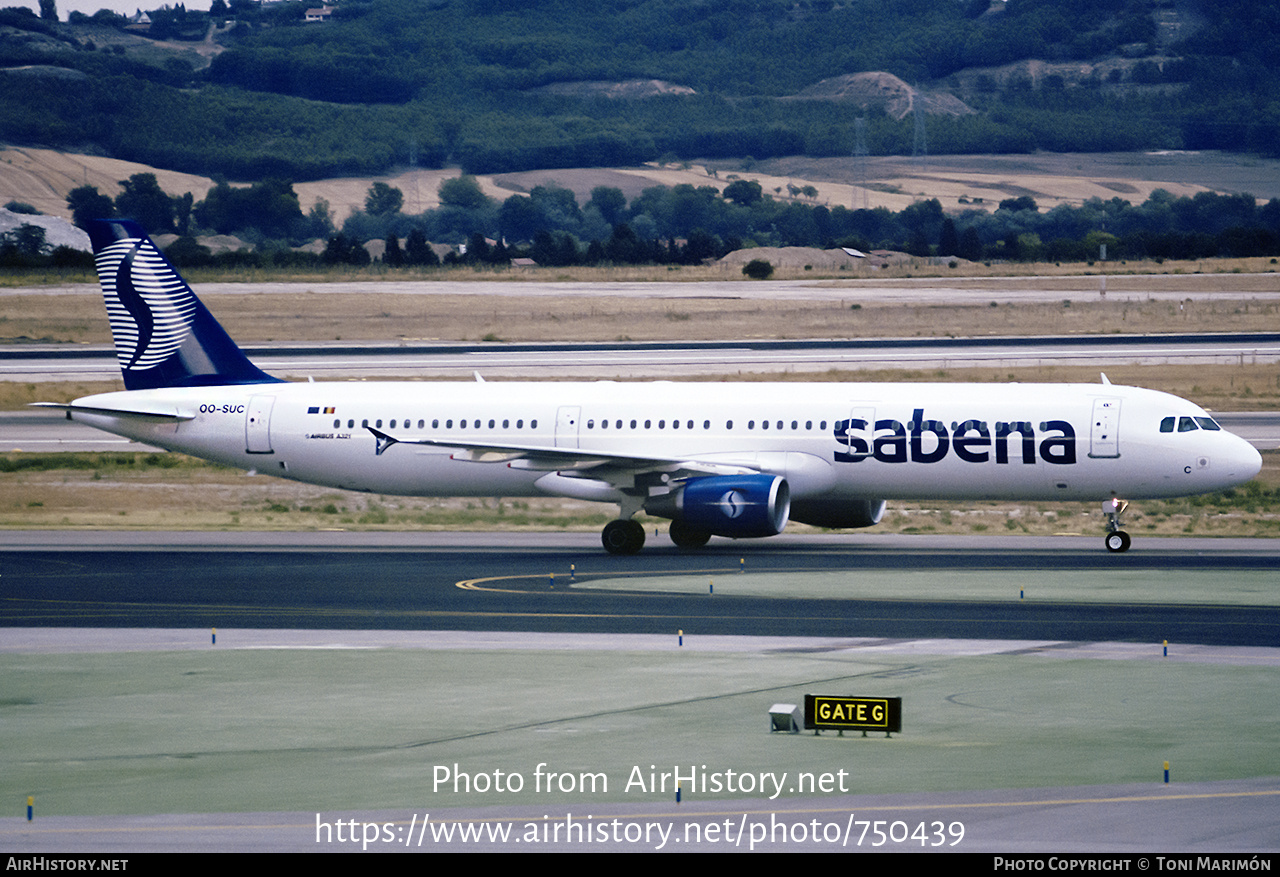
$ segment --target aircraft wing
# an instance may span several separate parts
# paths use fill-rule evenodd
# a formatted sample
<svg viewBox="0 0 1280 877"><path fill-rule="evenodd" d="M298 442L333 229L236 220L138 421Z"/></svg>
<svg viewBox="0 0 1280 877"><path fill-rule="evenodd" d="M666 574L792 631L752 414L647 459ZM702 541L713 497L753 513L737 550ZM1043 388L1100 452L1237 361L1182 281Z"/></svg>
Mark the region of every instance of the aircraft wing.
<svg viewBox="0 0 1280 877"><path fill-rule="evenodd" d="M700 475L750 474L759 471L757 467L718 462L619 454L588 449L509 444L475 443L453 439L411 438L397 438L372 427L366 427L377 439L376 454L380 455L395 444L406 444L459 449L451 458L480 463L505 463L512 468L539 471L552 471L571 476L576 474L613 483L629 481L637 474L652 472L669 474L673 480Z"/></svg>

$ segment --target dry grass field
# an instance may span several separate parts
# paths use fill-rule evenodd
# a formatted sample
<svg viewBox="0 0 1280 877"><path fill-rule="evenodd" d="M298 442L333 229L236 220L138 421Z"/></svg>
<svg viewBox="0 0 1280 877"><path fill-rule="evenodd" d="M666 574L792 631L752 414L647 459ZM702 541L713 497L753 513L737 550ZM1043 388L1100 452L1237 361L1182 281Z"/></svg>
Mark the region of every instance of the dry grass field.
<svg viewBox="0 0 1280 877"><path fill-rule="evenodd" d="M614 516L611 506L558 499L440 499L354 494L247 474L174 454L0 454L0 528L235 530L557 530L596 531ZM1280 451L1264 452L1264 470L1257 480L1236 491L1204 497L1135 502L1126 515L1126 528L1135 536L1280 537ZM1102 535L1105 521L1094 503L926 502L892 502L881 525L869 532L1010 535ZM650 533L667 531L665 520L641 517ZM787 532L816 532L814 528L791 523Z"/></svg>
<svg viewBox="0 0 1280 877"><path fill-rule="evenodd" d="M584 205L595 185L618 187L631 199L649 186L686 184L722 188L737 178L756 180L771 197L816 205L902 209L918 200L937 197L945 210L994 209L1001 199L1031 194L1043 210L1061 204L1077 205L1090 198L1120 198L1140 204L1158 187L1181 197L1202 191L1249 192L1265 199L1276 196L1277 162L1220 153L1116 155L932 156L922 162L900 157L873 157L860 166L852 159L788 158L746 163L730 160L704 163L652 164L637 168L588 168L533 171L478 178L485 193L499 200L546 183L572 189ZM31 204L44 213L70 218L64 198L71 189L87 184L114 198L120 191L119 182L136 173L155 173L163 190L177 196L190 191L198 202L214 184L208 177L177 173L115 159L42 149L11 146L0 148L0 203L16 200ZM376 177L336 178L295 184L304 211L323 198L339 223L354 209L361 209L370 184L384 181L405 193L405 212L418 213L438 206L437 192L440 182L459 173L457 169L408 169ZM810 197L795 192L809 186L817 193Z"/></svg>
<svg viewBox="0 0 1280 877"><path fill-rule="evenodd" d="M1251 331L1280 331L1280 273L1107 275L1108 298L1098 296L1099 278L1075 276L984 277L833 279L814 287L789 287L776 297L691 296L678 284L648 297L609 294L607 280L601 293L519 295L519 281L508 272L474 272L463 268L440 281L396 286L396 294L379 294L379 276L339 275L326 284L301 278L289 285L298 292L248 292L201 294L203 300L237 340L248 343L271 341L562 341L775 339ZM16 291L0 296L0 342L111 343L97 284L85 284L56 295ZM500 295L468 295L465 279L516 281ZM590 271L538 274L542 279L591 285ZM197 291L210 278L195 274L190 278ZM1269 262L1255 260L1252 270L1271 268Z"/></svg>

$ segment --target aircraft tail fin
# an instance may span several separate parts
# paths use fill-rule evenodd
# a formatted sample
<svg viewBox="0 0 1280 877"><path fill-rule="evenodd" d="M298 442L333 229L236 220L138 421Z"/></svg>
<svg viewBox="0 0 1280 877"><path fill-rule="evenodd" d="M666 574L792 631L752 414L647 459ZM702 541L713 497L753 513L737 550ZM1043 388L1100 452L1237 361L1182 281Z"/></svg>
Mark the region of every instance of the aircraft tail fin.
<svg viewBox="0 0 1280 877"><path fill-rule="evenodd" d="M100 220L90 223L89 231L114 341L126 388L132 390L170 387L268 383L280 381L255 367L198 299L180 275L137 223L127 220Z"/></svg>

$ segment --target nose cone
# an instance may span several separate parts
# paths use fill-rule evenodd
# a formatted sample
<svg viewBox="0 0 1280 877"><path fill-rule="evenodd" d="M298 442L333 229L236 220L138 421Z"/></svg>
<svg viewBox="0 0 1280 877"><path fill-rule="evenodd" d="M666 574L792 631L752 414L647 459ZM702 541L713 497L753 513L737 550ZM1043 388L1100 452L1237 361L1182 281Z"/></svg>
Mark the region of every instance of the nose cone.
<svg viewBox="0 0 1280 877"><path fill-rule="evenodd" d="M1252 479L1260 472L1262 465L1262 460L1260 452L1245 440L1232 434L1233 442L1225 461L1227 465L1228 474L1234 483L1243 483Z"/></svg>

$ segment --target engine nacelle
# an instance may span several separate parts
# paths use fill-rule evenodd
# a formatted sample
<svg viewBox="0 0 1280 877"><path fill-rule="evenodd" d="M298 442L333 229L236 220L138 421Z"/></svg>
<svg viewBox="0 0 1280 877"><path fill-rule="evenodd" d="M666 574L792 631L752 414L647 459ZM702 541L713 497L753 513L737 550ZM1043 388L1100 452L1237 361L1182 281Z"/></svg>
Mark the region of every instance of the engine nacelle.
<svg viewBox="0 0 1280 877"><path fill-rule="evenodd" d="M666 495L649 498L644 507L647 513L680 521L688 527L715 535L733 538L767 537L779 534L788 522L790 506L790 489L785 479L778 475L749 474L744 475L712 476L690 480L681 488Z"/></svg>
<svg viewBox="0 0 1280 877"><path fill-rule="evenodd" d="M879 523L885 510L886 500L834 500L812 499L795 501L791 510L791 518L798 522L815 526L838 529L869 527Z"/></svg>

